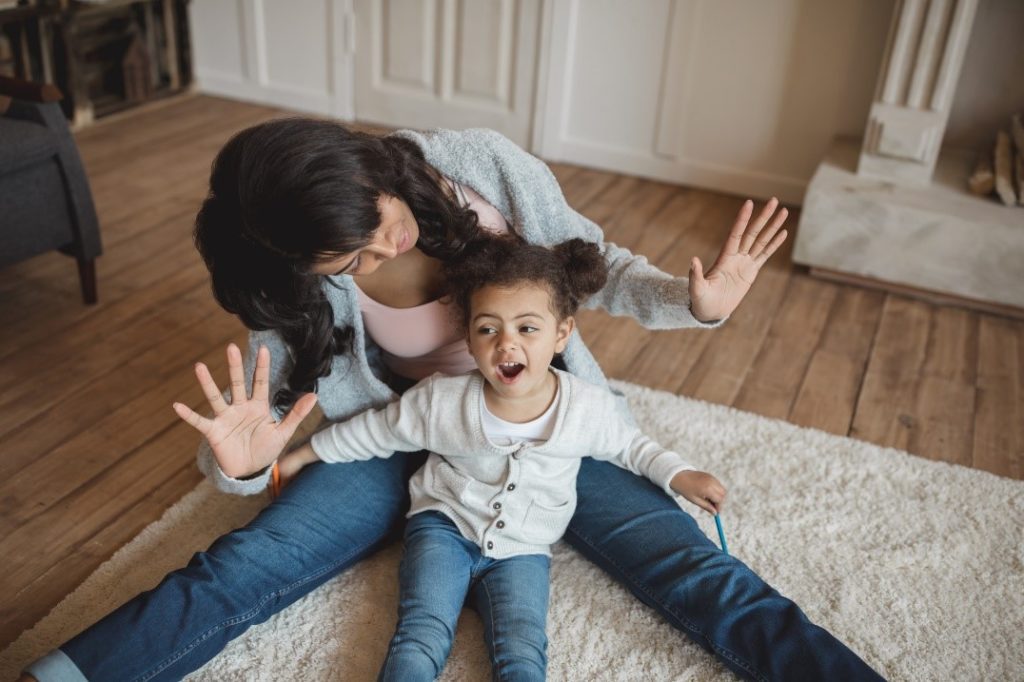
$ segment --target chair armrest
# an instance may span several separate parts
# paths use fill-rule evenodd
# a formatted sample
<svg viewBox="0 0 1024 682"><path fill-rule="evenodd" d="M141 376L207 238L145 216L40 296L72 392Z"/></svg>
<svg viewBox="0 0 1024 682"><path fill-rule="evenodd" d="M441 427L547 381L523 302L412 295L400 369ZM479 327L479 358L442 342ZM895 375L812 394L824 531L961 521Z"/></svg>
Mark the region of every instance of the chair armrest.
<svg viewBox="0 0 1024 682"><path fill-rule="evenodd" d="M10 98L41 103L46 103L60 101L64 96L55 85L47 83L37 83L0 75L0 97L6 96Z"/></svg>

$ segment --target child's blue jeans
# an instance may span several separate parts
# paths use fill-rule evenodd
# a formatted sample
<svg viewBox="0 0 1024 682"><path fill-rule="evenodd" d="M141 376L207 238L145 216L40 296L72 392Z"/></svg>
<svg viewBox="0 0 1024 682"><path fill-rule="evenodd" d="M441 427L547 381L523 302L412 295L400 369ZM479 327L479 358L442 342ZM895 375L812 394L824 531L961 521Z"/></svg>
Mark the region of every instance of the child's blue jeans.
<svg viewBox="0 0 1024 682"><path fill-rule="evenodd" d="M42 680L176 680L204 664L249 627L263 621L399 535L406 521L408 476L424 462L422 456L398 456L340 465L319 463L306 467L284 490L282 495L246 526L225 535L151 590L138 596L30 668ZM608 463L584 458L577 480L578 504L565 540L741 677L760 680L878 680L877 674L829 632L810 622L795 603L781 595L734 556L726 556L704 534L693 519L653 483ZM801 545L790 551L814 551Z"/></svg>
<svg viewBox="0 0 1024 682"><path fill-rule="evenodd" d="M550 559L544 555L534 554L498 559L485 558L476 544L463 537L453 522L442 513L429 511L412 516L406 527L404 552L400 569L399 619L379 679L388 682L430 682L440 675L453 644L458 617L466 599L475 606L484 624L484 636L490 653L494 680L540 681L545 679L547 639L545 630L549 590Z"/></svg>

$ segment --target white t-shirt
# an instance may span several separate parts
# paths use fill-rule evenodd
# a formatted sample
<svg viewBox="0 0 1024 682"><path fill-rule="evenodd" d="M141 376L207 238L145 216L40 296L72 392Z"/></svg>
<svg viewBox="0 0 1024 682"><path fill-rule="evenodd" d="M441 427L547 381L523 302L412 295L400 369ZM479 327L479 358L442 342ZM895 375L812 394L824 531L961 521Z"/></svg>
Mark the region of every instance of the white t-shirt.
<svg viewBox="0 0 1024 682"><path fill-rule="evenodd" d="M545 442L550 439L553 434L560 395L556 391L556 396L544 413L535 419L524 423L518 423L506 421L496 416L487 408L483 393L481 391L480 404L483 431L486 437L492 444L500 446L513 445L521 443L534 443Z"/></svg>

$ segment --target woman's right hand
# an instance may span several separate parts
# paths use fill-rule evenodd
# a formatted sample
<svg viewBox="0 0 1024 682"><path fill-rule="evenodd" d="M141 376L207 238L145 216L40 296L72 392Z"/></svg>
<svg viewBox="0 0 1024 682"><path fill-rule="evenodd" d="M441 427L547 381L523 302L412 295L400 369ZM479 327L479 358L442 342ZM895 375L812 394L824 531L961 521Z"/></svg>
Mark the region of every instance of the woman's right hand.
<svg viewBox="0 0 1024 682"><path fill-rule="evenodd" d="M268 397L269 385L270 353L266 347L260 347L254 372L252 396L247 396L241 352L235 344L228 344L227 353L231 391L231 404L226 402L204 363L195 364L195 373L214 414L213 419L203 417L182 403L174 403L173 407L178 416L195 428L206 438L222 471L231 478L241 478L253 475L268 466L276 460L303 419L310 413L316 402L316 394L308 393L300 398L280 423L273 418Z"/></svg>

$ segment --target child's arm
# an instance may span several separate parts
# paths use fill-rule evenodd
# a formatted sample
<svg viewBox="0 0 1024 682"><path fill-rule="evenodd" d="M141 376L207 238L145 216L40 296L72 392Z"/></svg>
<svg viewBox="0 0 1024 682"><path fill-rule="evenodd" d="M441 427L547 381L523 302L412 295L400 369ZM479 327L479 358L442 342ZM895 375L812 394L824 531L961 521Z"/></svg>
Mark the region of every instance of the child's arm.
<svg viewBox="0 0 1024 682"><path fill-rule="evenodd" d="M718 514L726 495L726 489L713 475L697 470L679 454L663 447L644 434L635 426L626 422L618 413L613 400L604 395L596 396L592 394L586 398L602 403L595 412L602 415L590 423L604 425L595 439L600 445L593 449L594 459L604 459L645 477L661 487L669 495L679 495L712 514Z"/></svg>
<svg viewBox="0 0 1024 682"><path fill-rule="evenodd" d="M645 477L658 485L670 495L677 494L712 514L718 514L726 496L726 488L713 476L705 472L698 471L684 460L678 453L664 448L634 427L628 427L635 432L622 450L607 457L594 457L609 461Z"/></svg>
<svg viewBox="0 0 1024 682"><path fill-rule="evenodd" d="M314 457L326 462L340 463L371 459L376 457L389 458L396 452L418 451L426 447L428 422L431 402L431 377L411 388L399 399L380 409L365 411L345 421L336 423L313 435L309 445L299 449L302 455L295 455L303 465L310 463Z"/></svg>

